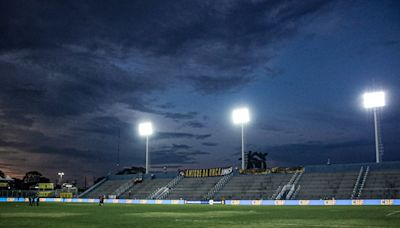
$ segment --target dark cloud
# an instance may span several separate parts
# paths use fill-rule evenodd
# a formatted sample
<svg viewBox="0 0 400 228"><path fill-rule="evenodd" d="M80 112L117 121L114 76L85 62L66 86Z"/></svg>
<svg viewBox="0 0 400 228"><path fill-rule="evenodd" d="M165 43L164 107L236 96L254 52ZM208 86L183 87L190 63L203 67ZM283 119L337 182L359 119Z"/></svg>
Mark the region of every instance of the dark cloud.
<svg viewBox="0 0 400 228"><path fill-rule="evenodd" d="M91 133L103 134L108 135L118 136L118 134L121 134L121 129L126 132L130 128L129 124L122 121L115 117L109 116L104 116L100 117L95 117L91 119L86 123L82 126L72 129L74 130Z"/></svg>
<svg viewBox="0 0 400 228"><path fill-rule="evenodd" d="M209 142L206 142L202 143L202 145L207 146L216 146L219 144L215 143Z"/></svg>
<svg viewBox="0 0 400 228"><path fill-rule="evenodd" d="M193 128L204 128L205 126L202 122L196 121L189 121L187 122L186 123L185 121L184 126L187 126Z"/></svg>
<svg viewBox="0 0 400 228"><path fill-rule="evenodd" d="M158 151L152 152L152 161L156 164L193 164L198 163L196 159L197 155L206 155L210 153L198 151L192 152L178 152L171 150L164 150L162 151Z"/></svg>
<svg viewBox="0 0 400 228"><path fill-rule="evenodd" d="M35 148L30 151L34 153L46 154L57 155L61 155L66 157L86 159L92 160L96 160L99 158L97 157L95 152L88 150L82 150L74 148L62 148L47 146L43 146L41 147Z"/></svg>
<svg viewBox="0 0 400 228"><path fill-rule="evenodd" d="M400 42L399 40L388 40L384 42L383 41L383 46L387 47L391 47L399 44Z"/></svg>
<svg viewBox="0 0 400 228"><path fill-rule="evenodd" d="M167 113L163 113L164 117L177 120L187 119L191 119L195 118L198 114L197 112L178 113L173 113L165 112Z"/></svg>
<svg viewBox="0 0 400 228"><path fill-rule="evenodd" d="M165 109L172 109L176 107L173 103L169 102L168 103L162 104L161 105L157 105L158 108Z"/></svg>
<svg viewBox="0 0 400 228"><path fill-rule="evenodd" d="M180 138L188 138L201 139L199 140L204 139L212 136L210 135L212 134L198 134L200 135L188 133L172 132L158 132L156 136L159 139L163 139Z"/></svg>
<svg viewBox="0 0 400 228"><path fill-rule="evenodd" d="M230 77L222 77L202 76L192 76L184 78L192 84L194 88L201 92L206 94L213 93L222 93L227 91L231 91L234 89L238 87L244 86L251 82L253 78L247 78L242 76Z"/></svg>
<svg viewBox="0 0 400 228"><path fill-rule="evenodd" d="M358 140L341 142L324 142L314 141L298 144L287 144L270 147L265 147L265 152L269 152L268 158L275 161L279 161L281 165L294 165L325 164L328 158L334 163L347 163L351 162L355 163L370 162L374 162L375 158L374 141L362 139ZM386 157L386 160L398 160L400 157L391 155ZM393 149L400 145L397 143L390 143L390 149Z"/></svg>
<svg viewBox="0 0 400 228"><path fill-rule="evenodd" d="M172 149L176 150L180 149L184 149L186 150L191 148L193 147L188 145L182 144L173 144L172 147Z"/></svg>
<svg viewBox="0 0 400 228"><path fill-rule="evenodd" d="M272 124L259 124L259 126L258 124L259 128L265 131L267 131L278 132L283 131L283 128L277 126Z"/></svg>
<svg viewBox="0 0 400 228"><path fill-rule="evenodd" d="M212 136L212 134L205 134L201 135L196 135L195 138L198 139L202 139L200 140L208 138Z"/></svg>
<svg viewBox="0 0 400 228"><path fill-rule="evenodd" d="M209 120L205 113L200 112L176 110L175 102L158 101L151 98L163 96L162 91L189 87L196 94L219 95L233 92L265 76L270 77L278 75L281 71L270 64L272 58L276 55L274 45L294 36L300 26L304 24L314 15L330 5L330 1L322 0L294 1L211 1L205 0L168 2L159 0L137 1L120 1L112 4L108 1L16 1L0 1L0 93L1 146L22 149L31 153L76 157L86 159L108 153L115 145L107 136L128 135L132 130L126 116L142 117L151 114L174 120L184 120L183 125L192 128L205 128L204 124L196 119ZM195 163L194 156L208 154L186 145L176 144L155 156L157 162ZM184 139L201 140L209 138L212 134L203 134L180 132L160 132L155 136L160 139ZM121 141L121 150L132 151L137 146ZM97 169L104 169L104 164L97 164ZM190 150L185 154L176 150ZM125 118L113 116L116 112ZM215 146L205 142L204 146Z"/></svg>

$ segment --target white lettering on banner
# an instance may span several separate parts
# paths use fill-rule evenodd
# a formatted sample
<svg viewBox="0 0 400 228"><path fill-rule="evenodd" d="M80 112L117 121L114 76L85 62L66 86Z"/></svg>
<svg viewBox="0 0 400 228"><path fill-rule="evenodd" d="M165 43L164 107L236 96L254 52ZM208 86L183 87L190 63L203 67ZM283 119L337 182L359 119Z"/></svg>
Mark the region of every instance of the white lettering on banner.
<svg viewBox="0 0 400 228"><path fill-rule="evenodd" d="M232 173L233 170L231 166L230 168L226 168L222 170L221 175L227 175L231 173Z"/></svg>

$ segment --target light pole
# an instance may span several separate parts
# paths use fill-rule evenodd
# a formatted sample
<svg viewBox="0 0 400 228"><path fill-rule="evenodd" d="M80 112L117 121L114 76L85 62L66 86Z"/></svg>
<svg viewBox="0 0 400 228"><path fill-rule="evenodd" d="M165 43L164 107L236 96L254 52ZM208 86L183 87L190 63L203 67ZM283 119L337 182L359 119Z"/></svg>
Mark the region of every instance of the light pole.
<svg viewBox="0 0 400 228"><path fill-rule="evenodd" d="M244 125L250 121L250 119L249 110L246 108L239 108L232 111L232 120L234 124L240 124L241 126L241 134L242 160L242 170L246 169L245 168L244 155Z"/></svg>
<svg viewBox="0 0 400 228"><path fill-rule="evenodd" d="M60 178L59 177L59 182L61 186L62 184L62 177L64 176L64 172L59 172L58 174Z"/></svg>
<svg viewBox="0 0 400 228"><path fill-rule="evenodd" d="M149 170L149 148L148 144L149 140L149 135L150 137L153 133L153 129L152 124L151 122L142 122L144 123L140 123L138 128L139 132L139 135L147 137L146 138L146 165L145 169L146 169L145 173L148 174Z"/></svg>
<svg viewBox="0 0 400 228"><path fill-rule="evenodd" d="M368 109L372 108L373 109L374 117L375 140L376 159L376 163L380 163L382 159L382 152L380 147L382 143L381 142L380 130L378 116L378 108L386 106L385 105L385 93L382 91L378 91L376 92L372 92L364 93L363 96L363 101L364 107Z"/></svg>

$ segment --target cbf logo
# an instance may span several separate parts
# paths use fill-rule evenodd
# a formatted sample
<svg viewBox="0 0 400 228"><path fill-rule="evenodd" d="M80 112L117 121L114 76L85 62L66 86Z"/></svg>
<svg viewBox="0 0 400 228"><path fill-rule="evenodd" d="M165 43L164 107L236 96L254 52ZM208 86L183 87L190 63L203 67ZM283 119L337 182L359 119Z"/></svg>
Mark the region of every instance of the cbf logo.
<svg viewBox="0 0 400 228"><path fill-rule="evenodd" d="M381 205L393 205L393 200L381 200Z"/></svg>
<svg viewBox="0 0 400 228"><path fill-rule="evenodd" d="M325 200L324 203L324 205L336 205L336 200Z"/></svg>
<svg viewBox="0 0 400 228"><path fill-rule="evenodd" d="M363 205L364 204L364 200L352 200L352 205Z"/></svg>
<svg viewBox="0 0 400 228"><path fill-rule="evenodd" d="M261 205L261 200L253 200L252 203L252 205Z"/></svg>
<svg viewBox="0 0 400 228"><path fill-rule="evenodd" d="M278 206L283 205L285 205L285 200L276 200L275 199L274 204Z"/></svg>

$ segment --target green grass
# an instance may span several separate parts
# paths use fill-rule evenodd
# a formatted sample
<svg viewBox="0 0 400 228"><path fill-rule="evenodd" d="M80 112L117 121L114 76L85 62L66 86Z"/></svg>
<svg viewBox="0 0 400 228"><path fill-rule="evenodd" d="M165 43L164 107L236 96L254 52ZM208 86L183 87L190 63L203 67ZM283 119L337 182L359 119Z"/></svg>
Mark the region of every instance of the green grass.
<svg viewBox="0 0 400 228"><path fill-rule="evenodd" d="M400 207L392 206L246 206L210 205L137 205L107 204L101 207L96 204L60 203L43 203L38 207L30 207L25 203L0 203L0 227L110 227L114 228L137 227L256 227L329 227L337 228L386 227L400 227Z"/></svg>

